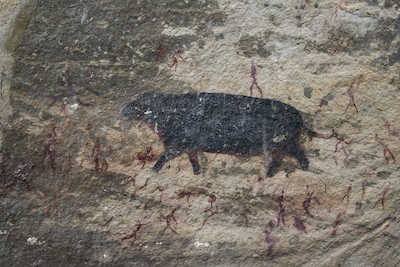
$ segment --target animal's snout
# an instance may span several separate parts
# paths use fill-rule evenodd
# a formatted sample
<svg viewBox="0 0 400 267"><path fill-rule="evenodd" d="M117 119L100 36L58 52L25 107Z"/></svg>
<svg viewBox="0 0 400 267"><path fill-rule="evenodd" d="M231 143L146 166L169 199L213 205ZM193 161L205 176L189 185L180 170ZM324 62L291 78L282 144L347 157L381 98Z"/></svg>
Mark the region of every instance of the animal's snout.
<svg viewBox="0 0 400 267"><path fill-rule="evenodd" d="M130 106L128 106L124 108L123 107L121 111L122 115L127 116L125 117L130 117L131 113L131 109Z"/></svg>

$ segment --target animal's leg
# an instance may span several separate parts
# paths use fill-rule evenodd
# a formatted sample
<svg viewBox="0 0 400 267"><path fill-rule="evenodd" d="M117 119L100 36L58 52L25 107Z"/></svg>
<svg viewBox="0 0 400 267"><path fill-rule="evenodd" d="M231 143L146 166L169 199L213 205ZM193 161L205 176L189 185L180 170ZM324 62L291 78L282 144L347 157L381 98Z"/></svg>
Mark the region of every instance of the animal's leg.
<svg viewBox="0 0 400 267"><path fill-rule="evenodd" d="M284 155L282 152L274 151L272 153L272 160L268 168L267 173L267 177L273 177L276 173L278 169L281 164L282 160L284 156Z"/></svg>
<svg viewBox="0 0 400 267"><path fill-rule="evenodd" d="M300 165L303 171L304 171L308 170L309 164L309 162L306 157L304 151L302 151L300 150L296 157L299 162Z"/></svg>
<svg viewBox="0 0 400 267"><path fill-rule="evenodd" d="M182 152L174 148L166 148L162 155L161 156L152 169L152 170L154 173L158 173L162 168L165 163L173 159L181 154Z"/></svg>
<svg viewBox="0 0 400 267"><path fill-rule="evenodd" d="M200 166L198 160L197 151L195 150L188 150L186 152L189 157L189 159L193 167L194 175L196 175L200 174L201 167Z"/></svg>
<svg viewBox="0 0 400 267"><path fill-rule="evenodd" d="M291 155L293 155L298 161L303 171L309 170L308 169L309 165L309 161L307 159L303 150L296 146L293 146L291 150Z"/></svg>

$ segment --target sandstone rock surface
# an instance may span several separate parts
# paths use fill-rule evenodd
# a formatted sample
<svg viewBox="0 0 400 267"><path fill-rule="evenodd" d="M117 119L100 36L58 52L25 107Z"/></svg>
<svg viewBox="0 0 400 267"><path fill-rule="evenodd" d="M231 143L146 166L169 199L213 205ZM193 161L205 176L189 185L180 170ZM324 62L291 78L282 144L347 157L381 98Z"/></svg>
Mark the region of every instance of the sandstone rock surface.
<svg viewBox="0 0 400 267"><path fill-rule="evenodd" d="M171 0L104 0L98 1L0 0L0 65L2 69L0 191L0 266L188 266L396 266L400 263L399 196L400 112L398 105L400 93L400 1L291 0L287 1ZM324 137L309 140L305 134L300 141L310 162L309 170L304 172L294 158L286 156L275 177L266 179L262 157L241 157L221 154L199 153L201 175L195 176L187 155L183 155L167 163L157 175L150 170L164 149L159 137L145 123L126 120L119 111L141 92L162 92L175 94L206 92L250 95L254 96L282 101L301 111L305 124Z"/></svg>

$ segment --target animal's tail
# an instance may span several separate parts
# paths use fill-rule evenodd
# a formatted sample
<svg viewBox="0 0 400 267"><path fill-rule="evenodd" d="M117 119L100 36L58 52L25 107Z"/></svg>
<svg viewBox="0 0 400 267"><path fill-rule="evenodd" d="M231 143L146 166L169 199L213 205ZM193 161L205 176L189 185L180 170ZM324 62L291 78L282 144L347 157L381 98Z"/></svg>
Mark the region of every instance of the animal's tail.
<svg viewBox="0 0 400 267"><path fill-rule="evenodd" d="M303 127L302 128L304 133L310 136L311 138L311 139L315 137L318 138L325 138L325 135L323 134L317 133L314 131L308 128L303 124Z"/></svg>

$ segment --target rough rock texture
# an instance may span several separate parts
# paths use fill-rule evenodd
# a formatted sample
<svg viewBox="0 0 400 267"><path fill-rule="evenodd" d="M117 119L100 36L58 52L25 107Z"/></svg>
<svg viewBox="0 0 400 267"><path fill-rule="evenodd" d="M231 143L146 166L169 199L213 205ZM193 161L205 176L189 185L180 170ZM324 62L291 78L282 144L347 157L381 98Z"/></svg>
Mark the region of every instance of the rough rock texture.
<svg viewBox="0 0 400 267"><path fill-rule="evenodd" d="M0 4L0 49L2 73L1 123L2 139L0 170L0 266L175 266L179 265L208 266L394 266L400 263L399 199L400 113L398 106L400 92L400 2L396 0L364 1L332 1L294 0L284 1L170 0L32 1L2 0ZM150 170L164 148L158 137L146 124L128 120L119 113L137 94L145 92L163 92L175 94L190 92L207 92L251 95L279 100L301 111L306 125L325 137L310 140L304 135L300 142L310 162L309 170L304 173L295 159L286 157L274 178L265 179L263 157L238 157L221 154L199 153L201 174L195 177L187 155L171 160L157 175Z"/></svg>

